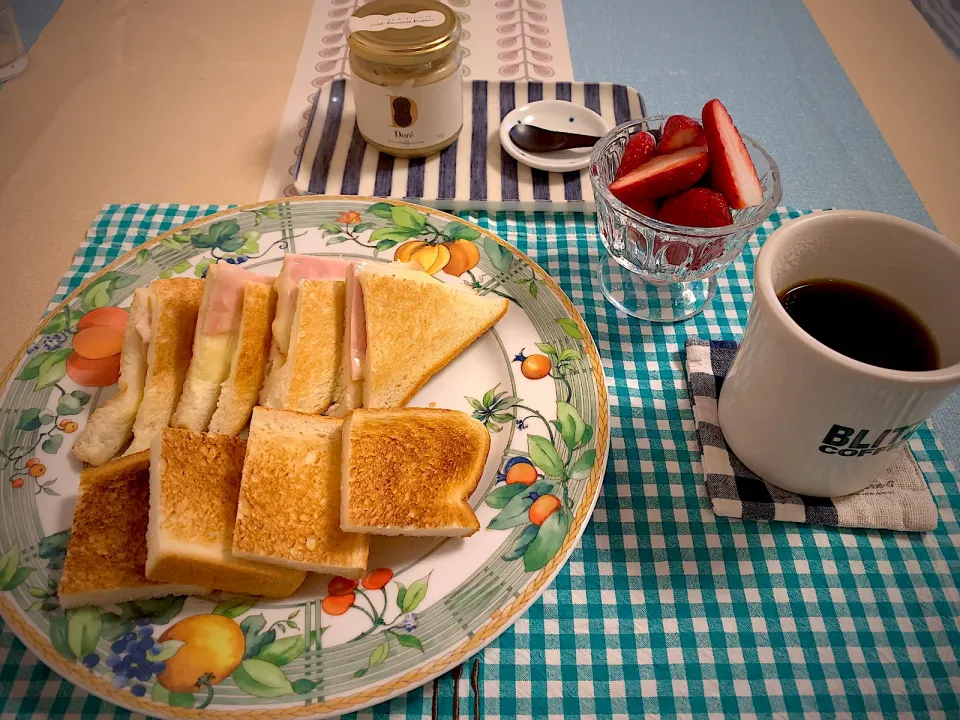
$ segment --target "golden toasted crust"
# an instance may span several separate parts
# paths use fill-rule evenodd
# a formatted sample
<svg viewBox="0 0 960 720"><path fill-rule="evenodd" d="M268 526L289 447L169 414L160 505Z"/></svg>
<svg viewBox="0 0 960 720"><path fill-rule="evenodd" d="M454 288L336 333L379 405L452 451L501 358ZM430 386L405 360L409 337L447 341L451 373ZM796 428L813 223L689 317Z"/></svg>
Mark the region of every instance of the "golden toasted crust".
<svg viewBox="0 0 960 720"><path fill-rule="evenodd" d="M204 433L168 428L163 431L157 440L160 444L159 497L153 498L158 501L160 523L158 529L171 539L208 546L228 546L231 539L246 443L243 439L227 436L210 436Z"/></svg>
<svg viewBox="0 0 960 720"><path fill-rule="evenodd" d="M363 387L363 380L352 380L352 361L350 342L350 329L347 319L353 305L353 295L355 283L345 282L344 309L342 320L342 337L340 351L340 360L334 399L334 403L326 412L327 416L343 418L352 410L362 405Z"/></svg>
<svg viewBox="0 0 960 720"><path fill-rule="evenodd" d="M146 540L149 500L149 452L143 452L120 458L96 468L81 471L79 488L59 591L60 597L162 584L148 579L143 571L147 553Z"/></svg>
<svg viewBox="0 0 960 720"><path fill-rule="evenodd" d="M231 550L246 442L239 438L166 428L156 440L151 471L151 514L146 575L153 580L206 585L215 589L277 598L289 596L301 585L306 575L303 571L277 567L233 557Z"/></svg>
<svg viewBox="0 0 960 720"><path fill-rule="evenodd" d="M363 406L367 408L387 408L405 406L424 384L498 321L508 310L506 299L479 296L469 288L438 282L426 275L422 280L408 270L365 266L358 274L363 292L367 335L367 347L364 371Z"/></svg>
<svg viewBox="0 0 960 720"><path fill-rule="evenodd" d="M246 282L244 289L241 323L237 345L232 361L230 374L227 380L223 383L217 409L211 420L209 429L211 433L236 435L246 426L263 385L266 365L271 343L271 329L276 307L276 292L271 285L255 282Z"/></svg>
<svg viewBox="0 0 960 720"><path fill-rule="evenodd" d="M284 404L284 409L307 413L322 413L332 404L336 388L342 338L345 284L343 280L303 280L299 285L297 295L297 308L294 320L294 330L287 362L292 364L290 383Z"/></svg>
<svg viewBox="0 0 960 720"><path fill-rule="evenodd" d="M143 397L134 426L134 439L127 451L127 455L147 449L157 433L168 425L178 402L191 357L194 333L204 286L200 279L173 278L151 282L152 305L151 340L148 350L148 367Z"/></svg>
<svg viewBox="0 0 960 720"><path fill-rule="evenodd" d="M218 262L208 267L203 281L204 289L195 327L190 360L176 408L169 423L171 427L200 431L206 430L216 407L220 392L222 380L228 376L230 359L227 354L212 354L201 349L206 345L208 349L211 343L233 342L240 316L231 318L233 324L226 331L212 336L207 334L204 327L210 306L217 293L222 267Z"/></svg>
<svg viewBox="0 0 960 720"><path fill-rule="evenodd" d="M350 577L360 577L366 568L369 541L367 536L345 533L340 530L340 454L342 421L323 417L257 407L253 413L243 474L233 546L234 555L321 572L328 572Z"/></svg>
<svg viewBox="0 0 960 720"><path fill-rule="evenodd" d="M483 425L464 413L455 410L414 408L391 410L355 410L344 429L345 464L342 527L377 534L428 534L466 536L479 530L479 523L467 501L479 483L490 448L490 434Z"/></svg>

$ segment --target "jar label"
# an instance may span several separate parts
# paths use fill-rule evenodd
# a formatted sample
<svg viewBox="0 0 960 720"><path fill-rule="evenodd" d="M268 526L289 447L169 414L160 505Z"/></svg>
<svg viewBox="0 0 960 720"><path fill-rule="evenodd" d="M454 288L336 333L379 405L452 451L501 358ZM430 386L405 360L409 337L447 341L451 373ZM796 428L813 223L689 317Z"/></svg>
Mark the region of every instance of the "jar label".
<svg viewBox="0 0 960 720"><path fill-rule="evenodd" d="M424 10L415 13L403 12L394 13L387 15L370 15L363 17L350 16L349 25L350 33L361 31L378 31L393 28L403 29L414 26L433 27L443 24L445 17L442 12L434 10Z"/></svg>
<svg viewBox="0 0 960 720"><path fill-rule="evenodd" d="M399 149L412 149L430 147L451 138L461 128L463 110L461 73L459 67L446 78L431 84L416 87L412 82L399 86L380 86L360 78L354 73L351 77L351 86L355 100L357 121L361 133L370 140L378 144Z"/></svg>

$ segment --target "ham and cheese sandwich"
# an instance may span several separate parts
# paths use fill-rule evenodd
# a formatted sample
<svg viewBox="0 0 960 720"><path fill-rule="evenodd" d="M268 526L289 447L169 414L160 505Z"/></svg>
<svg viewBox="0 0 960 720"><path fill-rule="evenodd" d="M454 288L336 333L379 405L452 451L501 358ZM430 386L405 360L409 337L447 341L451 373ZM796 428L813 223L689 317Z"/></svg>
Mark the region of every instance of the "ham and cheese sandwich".
<svg viewBox="0 0 960 720"><path fill-rule="evenodd" d="M126 448L125 454L132 454L147 449L156 433L168 425L177 405L190 361L196 322L204 287L203 280L184 278L154 280L149 286L135 291L121 353L121 375L117 394L93 414L74 444L73 451L80 460L96 465L102 464Z"/></svg>
<svg viewBox="0 0 960 720"><path fill-rule="evenodd" d="M350 262L338 258L287 254L276 282L277 308L272 328L272 341L267 379L259 401L264 407L316 414L325 412L333 402L341 359L341 345L343 334L345 287L345 274Z"/></svg>
<svg viewBox="0 0 960 720"><path fill-rule="evenodd" d="M428 380L454 359L502 318L508 309L508 300L494 296L481 296L466 285L444 283L422 271L399 264L363 263L348 279L354 311L349 314L345 343L350 342L349 383L362 382L362 407L367 408L395 408L405 406ZM345 394L356 393L356 384ZM348 379L343 374L342 385L347 386Z"/></svg>
<svg viewBox="0 0 960 720"><path fill-rule="evenodd" d="M194 334L205 282L199 279L173 278L154 281L149 287L151 293L149 317L144 317L138 327L147 346L147 369L143 396L133 428L134 438L124 454L131 454L148 449L157 433L168 426L178 403L191 358Z"/></svg>
<svg viewBox="0 0 960 720"><path fill-rule="evenodd" d="M275 300L272 277L257 274L226 263L218 263L208 267L203 296L193 342L193 354L186 376L180 400L171 422L172 427L223 434L237 435L247 423L261 387L271 340L270 326L274 316Z"/></svg>
<svg viewBox="0 0 960 720"><path fill-rule="evenodd" d="M142 400L147 366L147 344L139 329L149 314L150 290L146 288L138 288L134 293L126 326L121 354L121 367L117 393L93 413L74 443L73 452L78 459L93 465L101 465L119 454L127 445L132 437L133 425Z"/></svg>
<svg viewBox="0 0 960 720"><path fill-rule="evenodd" d="M299 298L285 306L295 308L287 360L294 356L294 365L288 361L270 380L261 401L264 406L343 417L356 407L381 408L403 407L423 385L505 315L509 303L500 297L483 297L467 286L444 283L421 271L398 263L352 262L327 258L308 258L316 264L310 275L324 280L301 280ZM286 261L277 285L281 305L285 296L280 287L292 288L295 280L305 275L298 261L297 272L285 281ZM274 329L276 357L283 359L283 338L277 339L280 316L279 304ZM309 360L296 356L298 348L309 347Z"/></svg>

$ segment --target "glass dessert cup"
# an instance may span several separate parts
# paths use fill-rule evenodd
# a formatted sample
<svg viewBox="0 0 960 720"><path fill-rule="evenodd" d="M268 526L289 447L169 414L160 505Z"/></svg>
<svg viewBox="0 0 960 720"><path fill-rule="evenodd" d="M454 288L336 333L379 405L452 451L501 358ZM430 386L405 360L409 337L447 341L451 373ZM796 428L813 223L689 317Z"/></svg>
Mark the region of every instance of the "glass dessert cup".
<svg viewBox="0 0 960 720"><path fill-rule="evenodd" d="M589 172L597 208L598 230L606 252L601 259L598 271L600 286L605 296L615 307L632 316L653 322L677 322L693 317L705 308L716 292L716 275L738 256L756 229L776 208L782 197L779 171L775 162L759 144L744 134L742 138L756 169L763 192L763 204L733 211L733 223L727 226L706 228L681 226L659 221L632 209L613 196L608 187L613 180L626 144L634 133L660 130L669 116L661 115L626 122L615 128L598 142L593 151Z"/></svg>

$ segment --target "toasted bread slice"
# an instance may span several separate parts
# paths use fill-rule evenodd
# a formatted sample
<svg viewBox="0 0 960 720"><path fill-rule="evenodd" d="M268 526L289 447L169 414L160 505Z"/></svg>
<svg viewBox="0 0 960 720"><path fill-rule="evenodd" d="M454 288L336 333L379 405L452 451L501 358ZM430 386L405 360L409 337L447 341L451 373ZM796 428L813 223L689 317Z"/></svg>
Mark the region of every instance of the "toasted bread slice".
<svg viewBox="0 0 960 720"><path fill-rule="evenodd" d="M242 316L228 378L222 385L218 404L209 425L209 432L216 434L237 435L249 422L252 410L257 401L263 385L271 339L271 327L276 305L276 294L271 286L257 282L248 282L244 289Z"/></svg>
<svg viewBox="0 0 960 720"><path fill-rule="evenodd" d="M93 465L99 465L118 455L131 440L134 422L142 400L147 366L147 351L145 342L138 329L140 323L149 322L150 292L146 287L135 290L130 308L123 341L119 382L117 393L93 413L73 445L73 453L79 459Z"/></svg>
<svg viewBox="0 0 960 720"><path fill-rule="evenodd" d="M200 583L218 590L277 598L286 597L295 592L305 578L305 572L236 558L232 553L233 536L246 442L239 438L168 428L155 437L151 452L150 471L150 512L147 542L146 574L150 579L163 582Z"/></svg>
<svg viewBox="0 0 960 720"><path fill-rule="evenodd" d="M172 427L201 431L206 430L217 407L222 385L230 375L242 319L246 286L249 283L262 285L267 292L262 294L273 296L272 279L226 263L218 263L207 267L202 299L193 342L192 355L179 402L171 421ZM265 340L261 337L254 340L254 344L259 347Z"/></svg>
<svg viewBox="0 0 960 720"><path fill-rule="evenodd" d="M233 544L233 554L238 557L321 573L331 573L347 577L361 577L366 567L369 545L368 536L345 533L340 528L340 465L342 420L256 407L253 412L243 472Z"/></svg>
<svg viewBox="0 0 960 720"><path fill-rule="evenodd" d="M343 328L344 300L344 280L301 280L296 295L296 310L293 317L289 348L285 357L277 355L273 357L269 374L260 402L264 407L289 410L305 413L323 413L333 403L340 363Z"/></svg>
<svg viewBox="0 0 960 720"><path fill-rule="evenodd" d="M194 586L182 582L164 583L148 579L145 574L149 504L149 451L120 458L96 468L90 468L81 472L79 489L67 551L59 586L59 602L66 609L87 605L104 605L169 595L203 594L209 592L209 586Z"/></svg>
<svg viewBox="0 0 960 720"><path fill-rule="evenodd" d="M331 417L344 417L352 410L361 406L363 397L363 380L354 378L353 368L354 360L352 353L351 335L354 331L352 321L363 323L362 297L356 277L361 263L353 263L346 270L344 301L344 316L340 363L333 404L325 414ZM365 336L365 332L361 326L360 332Z"/></svg>
<svg viewBox="0 0 960 720"><path fill-rule="evenodd" d="M143 398L133 427L134 437L125 455L148 449L157 433L168 426L181 394L183 383L191 358L194 333L204 287L202 279L173 278L151 282L151 329L147 355L148 359Z"/></svg>
<svg viewBox="0 0 960 720"><path fill-rule="evenodd" d="M498 321L508 310L508 301L498 297L482 297L466 286L448 284L437 281L425 273L398 266L368 263L357 273L362 290L366 323L366 352L363 371L363 408L391 408L405 406L424 384Z"/></svg>
<svg viewBox="0 0 960 720"><path fill-rule="evenodd" d="M343 435L343 466L341 492L341 529L350 532L383 535L419 535L465 537L479 530L479 521L467 502L480 481L490 447L490 434L483 425L465 413L444 409L411 408L390 410L355 410L345 421Z"/></svg>

